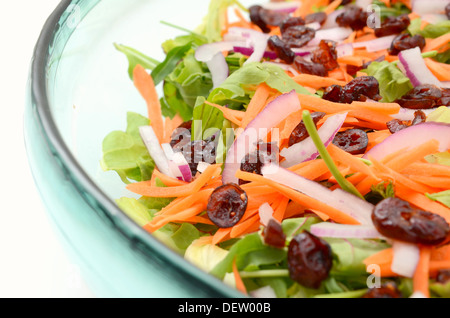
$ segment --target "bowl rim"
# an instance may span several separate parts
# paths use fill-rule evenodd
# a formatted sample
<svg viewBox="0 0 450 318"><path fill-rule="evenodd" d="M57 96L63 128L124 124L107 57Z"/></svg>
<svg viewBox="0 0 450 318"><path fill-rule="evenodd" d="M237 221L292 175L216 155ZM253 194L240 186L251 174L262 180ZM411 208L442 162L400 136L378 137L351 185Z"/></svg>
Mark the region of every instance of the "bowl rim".
<svg viewBox="0 0 450 318"><path fill-rule="evenodd" d="M44 133L45 140L54 157L58 157L65 174L69 173L70 180L77 190L84 201L95 210L97 214L101 213L109 219L112 226L130 242L130 247L136 247L151 261L148 249L156 251L169 267L195 278L202 285L197 285L198 288L204 288L213 297L217 296L228 297L244 297L246 296L186 260L180 255L168 247L139 226L120 209L113 200L104 193L88 175L77 161L63 139L52 116L50 104L47 94L47 81L46 74L48 63L49 47L53 40L63 14L74 3L79 3L86 0L61 0L57 6L47 19L42 29L34 48L30 70L30 80L31 100L36 112L38 124ZM85 195L90 195L90 199L94 199L94 205ZM144 250L139 242L145 244ZM96 0L95 6L101 1ZM126 228L129 232L122 230Z"/></svg>

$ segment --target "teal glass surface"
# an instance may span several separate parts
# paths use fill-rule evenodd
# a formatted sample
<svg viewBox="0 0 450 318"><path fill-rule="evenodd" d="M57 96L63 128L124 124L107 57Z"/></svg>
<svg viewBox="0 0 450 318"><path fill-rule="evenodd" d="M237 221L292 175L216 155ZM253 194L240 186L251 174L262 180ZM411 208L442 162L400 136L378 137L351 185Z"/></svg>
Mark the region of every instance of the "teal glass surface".
<svg viewBox="0 0 450 318"><path fill-rule="evenodd" d="M127 111L134 111L145 115L146 107L128 77L126 57L114 50L113 42L122 43L151 54L156 59L164 58L159 44L181 31L161 26L160 20L172 22L187 28L193 28L201 19L201 12L197 12L198 18L168 9L168 1L152 0L80 0L76 1L63 1L49 18L38 41L31 67L25 116L25 140L32 172L51 221L65 248L80 269L88 284L97 297L242 297L239 293L186 261L182 257L166 247L129 219L114 203L114 199L127 194L117 174L102 172L99 164L102 140L110 131L125 129ZM190 1L189 6L207 9L207 0ZM169 5L182 7L184 1L171 0Z"/></svg>

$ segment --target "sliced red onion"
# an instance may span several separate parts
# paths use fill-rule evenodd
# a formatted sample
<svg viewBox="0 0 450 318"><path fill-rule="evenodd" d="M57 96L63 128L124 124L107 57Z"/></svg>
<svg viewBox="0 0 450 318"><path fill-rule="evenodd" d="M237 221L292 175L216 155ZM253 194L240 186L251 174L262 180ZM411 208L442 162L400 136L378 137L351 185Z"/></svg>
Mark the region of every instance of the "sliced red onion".
<svg viewBox="0 0 450 318"><path fill-rule="evenodd" d="M320 155L311 137L306 138L306 139L287 148L284 148L279 154L286 159L282 162L282 166L287 168L300 163L303 162L315 159ZM336 134L344 123L347 113L340 113L329 117L324 123L318 130L319 135L324 145L327 146L331 143Z"/></svg>
<svg viewBox="0 0 450 318"><path fill-rule="evenodd" d="M195 53L195 57L197 61L203 62L207 62L213 59L216 54L220 52L233 50L234 46L245 46L247 42L243 41L222 41L220 42L210 43L202 45L196 49Z"/></svg>
<svg viewBox="0 0 450 318"><path fill-rule="evenodd" d="M154 161L156 166L160 172L168 176L174 177L174 176L169 166L169 161L164 152L154 131L151 126L140 126L139 129L140 135L151 157Z"/></svg>
<svg viewBox="0 0 450 318"><path fill-rule="evenodd" d="M312 50L314 50L314 48L312 47L309 47L305 48L292 48L291 50L298 56L305 56L310 55Z"/></svg>
<svg viewBox="0 0 450 318"><path fill-rule="evenodd" d="M304 26L307 27L317 31L317 30L321 29L321 24L318 22L311 22L313 23L309 23Z"/></svg>
<svg viewBox="0 0 450 318"><path fill-rule="evenodd" d="M418 246L414 244L398 241L392 241L393 254L393 258L391 266L392 271L397 274L405 277L412 278L415 272L420 256L420 250Z"/></svg>
<svg viewBox="0 0 450 318"><path fill-rule="evenodd" d="M376 229L374 226L368 225L353 225L324 222L320 223L314 224L310 227L310 232L314 235L321 237L344 238L374 239L385 239Z"/></svg>
<svg viewBox="0 0 450 318"><path fill-rule="evenodd" d="M236 139L228 151L225 162L222 177L223 183L238 183L238 179L235 175L240 168L241 163L246 154L253 152L256 148L256 144L259 140L264 138L268 134L269 130L277 125L284 119L292 113L300 110L300 102L295 89L289 93L282 94L271 102L248 124L246 128Z"/></svg>
<svg viewBox="0 0 450 318"><path fill-rule="evenodd" d="M253 48L249 47L235 46L233 49L234 52L244 54L242 55L250 56L252 55L254 51ZM267 49L264 53L263 57L265 57L271 59L275 59L278 57L276 53L272 51L267 51Z"/></svg>
<svg viewBox="0 0 450 318"><path fill-rule="evenodd" d="M296 174L293 172L278 166L275 164L270 164L263 166L262 173L264 177L271 180L291 188L337 209L357 220L360 224L369 226L373 225L368 219L368 214L373 210L373 206L371 207L370 212L365 208L367 206L367 202L353 195L343 195L343 192L335 192L320 184Z"/></svg>
<svg viewBox="0 0 450 318"><path fill-rule="evenodd" d="M229 68L224 55L223 56L222 52L218 52L212 59L206 62L207 65L211 73L213 85L213 89L217 88L218 87L228 78L229 72Z"/></svg>
<svg viewBox="0 0 450 318"><path fill-rule="evenodd" d="M227 31L231 35L238 35L249 39L245 45L234 45L237 46L249 46L253 48L253 53L249 57L245 63L258 62L262 59L266 51L269 35L255 30L244 28L236 27L232 27Z"/></svg>
<svg viewBox="0 0 450 318"><path fill-rule="evenodd" d="M181 174L182 178L183 181L190 182L192 179L192 173L190 169L190 167L185 157L184 156L181 152L175 152L173 156L172 162L174 162L178 168Z"/></svg>
<svg viewBox="0 0 450 318"><path fill-rule="evenodd" d="M335 27L333 28L325 29L321 29L316 31L314 39L313 39L306 45L311 46L317 46L320 42L322 40L331 40L337 42L339 42L345 39L353 32L351 28Z"/></svg>
<svg viewBox="0 0 450 318"><path fill-rule="evenodd" d="M262 4L261 6L266 9L268 10L287 13L292 13L296 11L297 9L301 4L299 1L281 1L279 2L267 2Z"/></svg>
<svg viewBox="0 0 450 318"><path fill-rule="evenodd" d="M412 11L420 15L423 15L433 13L441 13L445 12L445 9L446 5L450 3L450 1L448 0L414 0L412 4Z"/></svg>
<svg viewBox="0 0 450 318"><path fill-rule="evenodd" d="M398 113L396 114L391 115L393 118L405 121L412 120L415 118L414 113L419 110L423 112L427 116L432 112L438 108L424 109L410 109L401 107Z"/></svg>
<svg viewBox="0 0 450 318"><path fill-rule="evenodd" d="M354 51L353 45L350 43L344 43L346 44L341 44L336 46L336 48L337 56L340 57L349 56L353 55Z"/></svg>
<svg viewBox="0 0 450 318"><path fill-rule="evenodd" d="M336 21L337 16L338 16L346 10L344 9L339 9L334 11L327 16L327 20L325 22L323 26L322 24L322 29L327 29L339 27L339 26Z"/></svg>
<svg viewBox="0 0 450 318"><path fill-rule="evenodd" d="M390 36L386 36L367 41L353 43L353 48L361 48L365 47L368 52L374 52L387 49L391 46L392 42L396 35L388 35Z"/></svg>
<svg viewBox="0 0 450 318"><path fill-rule="evenodd" d="M372 4L372 0L356 0L355 5L358 6L364 10L368 9L368 7Z"/></svg>
<svg viewBox="0 0 450 318"><path fill-rule="evenodd" d="M433 139L437 140L439 143L439 152L447 151L450 147L450 124L435 122L425 122L418 125L410 126L395 133L389 136L380 143L369 150L363 157L365 159L372 157L377 160L381 160L388 155L405 148L406 150Z"/></svg>
<svg viewBox="0 0 450 318"><path fill-rule="evenodd" d="M197 171L201 173L203 173L206 169L209 165L210 167L210 163L204 162L199 162L197 166Z"/></svg>
<svg viewBox="0 0 450 318"><path fill-rule="evenodd" d="M266 202L267 203L263 203L259 208L260 223L265 226L267 226L270 219L272 219L274 211L270 205Z"/></svg>
<svg viewBox="0 0 450 318"><path fill-rule="evenodd" d="M398 55L399 61L398 66L402 71L410 80L413 86L417 86L425 84L431 84L436 86L441 87L441 83L433 74L427 67L423 58L421 55L421 51L419 47L414 48L402 51Z"/></svg>

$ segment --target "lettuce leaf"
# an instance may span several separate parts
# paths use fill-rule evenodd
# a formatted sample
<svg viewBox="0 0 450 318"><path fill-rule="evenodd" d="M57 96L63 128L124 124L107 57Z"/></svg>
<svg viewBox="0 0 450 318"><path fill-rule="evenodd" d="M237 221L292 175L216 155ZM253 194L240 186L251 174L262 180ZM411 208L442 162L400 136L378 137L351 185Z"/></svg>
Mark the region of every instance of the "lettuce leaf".
<svg viewBox="0 0 450 318"><path fill-rule="evenodd" d="M429 198L434 201L437 201L441 203L450 208L450 190L446 190L441 192L431 194L427 193L425 195Z"/></svg>
<svg viewBox="0 0 450 318"><path fill-rule="evenodd" d="M139 64L145 68L149 70L153 70L156 66L160 64L160 62L144 54L133 48L120 44L114 43L115 48L126 55L129 65L128 70L128 74L131 80L133 77L133 72L135 67Z"/></svg>
<svg viewBox="0 0 450 318"><path fill-rule="evenodd" d="M421 18L417 18L412 20L408 28L408 32L412 35L417 35L415 34L421 35L425 38L436 38L440 36L444 35L450 32L450 20L441 21L434 24L428 24L421 30Z"/></svg>
<svg viewBox="0 0 450 318"><path fill-rule="evenodd" d="M401 97L414 87L413 86L410 81L395 64L385 61L380 62L373 62L369 64L368 68L364 70L369 76L374 76L377 80L379 84L380 92L381 97L382 95L382 102L392 102Z"/></svg>
<svg viewBox="0 0 450 318"><path fill-rule="evenodd" d="M104 171L115 171L125 183L130 183L130 180L139 181L150 180L155 164L153 160L148 153L148 151L141 139L139 133L139 126L149 125L149 119L139 114L132 112L127 112L127 127L126 131L114 131L108 134L104 139L102 143L102 148L103 154L101 162L101 166Z"/></svg>

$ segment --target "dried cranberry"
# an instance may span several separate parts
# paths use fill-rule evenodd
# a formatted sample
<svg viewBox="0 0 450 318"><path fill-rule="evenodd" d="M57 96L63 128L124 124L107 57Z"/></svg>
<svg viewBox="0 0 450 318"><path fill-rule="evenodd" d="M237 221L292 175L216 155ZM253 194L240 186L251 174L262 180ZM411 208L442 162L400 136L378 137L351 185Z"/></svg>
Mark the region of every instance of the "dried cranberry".
<svg viewBox="0 0 450 318"><path fill-rule="evenodd" d="M445 8L445 12L448 20L449 18L450 20L450 2Z"/></svg>
<svg viewBox="0 0 450 318"><path fill-rule="evenodd" d="M280 39L277 35L274 35L270 37L268 41L268 45L269 49L275 52L279 58L289 64L292 64L296 56L296 55L286 43Z"/></svg>
<svg viewBox="0 0 450 318"><path fill-rule="evenodd" d="M386 237L415 244L432 245L436 245L443 242L450 235L450 227L444 218L436 214L411 207L409 203L397 198L388 198L379 202L375 207L372 213L372 220L374 225L379 232Z"/></svg>
<svg viewBox="0 0 450 318"><path fill-rule="evenodd" d="M450 88L441 88L441 95L442 93L440 104L444 106L450 106Z"/></svg>
<svg viewBox="0 0 450 318"><path fill-rule="evenodd" d="M394 119L386 123L387 127L392 134L396 133L397 132L410 126L412 126L426 121L426 115L423 111L419 110L414 112L414 119L411 121L403 121L398 119Z"/></svg>
<svg viewBox="0 0 450 318"><path fill-rule="evenodd" d="M184 145L191 140L191 129L192 121L188 121L183 123L175 129L171 136L171 138L170 145L173 147L180 143L180 141L182 145Z"/></svg>
<svg viewBox="0 0 450 318"><path fill-rule="evenodd" d="M328 75L328 72L322 64L312 62L307 60L302 57L298 56L296 56L294 60L293 67L301 73L315 75L324 77Z"/></svg>
<svg viewBox="0 0 450 318"><path fill-rule="evenodd" d="M226 228L234 226L243 216L246 210L248 202L248 198L246 192L236 184L231 183L220 186L213 191L208 201L207 208L207 215L212 222L220 228Z"/></svg>
<svg viewBox="0 0 450 318"><path fill-rule="evenodd" d="M448 284L446 283L450 282L450 269L442 269L438 271L436 277L436 282L443 284Z"/></svg>
<svg viewBox="0 0 450 318"><path fill-rule="evenodd" d="M258 5L253 6L249 7L249 13L251 22L258 26L265 33L270 32L270 26L279 26L285 19L289 17L289 13L275 11L266 9Z"/></svg>
<svg viewBox="0 0 450 318"><path fill-rule="evenodd" d="M303 231L292 239L289 245L287 258L289 275L291 279L306 287L316 289L320 287L322 281L327 278L332 266L332 255L331 248L327 242L320 238L312 234L307 231Z"/></svg>
<svg viewBox="0 0 450 318"><path fill-rule="evenodd" d="M397 286L393 283L386 283L379 287L375 288L371 288L361 297L364 298L402 298L401 292L398 290Z"/></svg>
<svg viewBox="0 0 450 318"><path fill-rule="evenodd" d="M327 71L331 71L339 66L337 59L336 43L333 41L325 40L321 40L319 44L317 49L313 50L312 53L311 61L315 63L322 64Z"/></svg>
<svg viewBox="0 0 450 318"><path fill-rule="evenodd" d="M291 146L302 141L308 137L309 137L309 135L304 124L302 120L294 129L291 133L289 138L288 145ZM314 112L310 114L315 125L317 122L325 116L325 113L321 112Z"/></svg>
<svg viewBox="0 0 450 318"><path fill-rule="evenodd" d="M354 101L366 101L368 98L374 100L379 100L382 98L379 94L379 86L378 82L376 78L372 76L359 76L354 79L348 83L343 87L337 85L333 85L327 88L324 93L322 98L333 102L342 103L351 103Z"/></svg>
<svg viewBox="0 0 450 318"><path fill-rule="evenodd" d="M301 17L289 17L280 24L280 31L282 35L287 29L291 27L305 25L305 20Z"/></svg>
<svg viewBox="0 0 450 318"><path fill-rule="evenodd" d="M197 172L197 167L199 162L215 163L216 154L216 145L214 141L198 140L193 140L195 141L190 141L184 144L181 142L175 145L173 148L175 152L181 152L188 163L192 174L195 175Z"/></svg>
<svg viewBox="0 0 450 318"><path fill-rule="evenodd" d="M437 86L429 84L426 84L417 86L404 95L400 98L395 101L397 103L402 107L412 109L427 109L432 108L443 105L442 99L443 95L443 90L439 89Z"/></svg>
<svg viewBox="0 0 450 318"><path fill-rule="evenodd" d="M381 37L396 34L398 34L406 30L410 23L410 18L405 14L398 16L387 16L381 24L380 28L375 28L375 34L377 37Z"/></svg>
<svg viewBox="0 0 450 318"><path fill-rule="evenodd" d="M332 142L333 144L347 152L354 155L358 154L362 154L366 151L368 143L368 137L366 132L360 129L349 129L343 132L338 132Z"/></svg>
<svg viewBox="0 0 450 318"><path fill-rule="evenodd" d="M405 50L413 48L418 47L422 50L426 44L425 39L423 36L417 34L413 36L409 35L408 33L404 33L395 37L391 44L391 46L388 50L389 55L398 55L399 52Z"/></svg>
<svg viewBox="0 0 450 318"><path fill-rule="evenodd" d="M326 22L327 18L327 14L324 12L314 12L316 13L312 13L305 16L305 24L307 24L317 22L321 24L322 25Z"/></svg>
<svg viewBox="0 0 450 318"><path fill-rule="evenodd" d="M293 48L299 48L305 45L315 37L315 30L311 28L307 27L303 25L299 25L293 26L287 28L282 34L282 38L283 42L285 42L288 47Z"/></svg>
<svg viewBox="0 0 450 318"><path fill-rule="evenodd" d="M261 169L265 164L274 163L278 163L278 155L279 151L278 146L274 143L263 143L258 143L256 151L250 153L245 156L241 163L240 170L247 172L254 173L262 175ZM239 185L244 184L249 182L239 179Z"/></svg>
<svg viewBox="0 0 450 318"><path fill-rule="evenodd" d="M264 229L263 233L264 241L267 245L274 246L274 247L281 248L285 247L286 237L285 233L283 231L281 224L274 219L270 219L267 225Z"/></svg>
<svg viewBox="0 0 450 318"><path fill-rule="evenodd" d="M361 8L355 5L345 5L345 11L340 14L336 17L336 21L339 26L344 27L349 27L355 30L361 30L367 25L368 13Z"/></svg>

